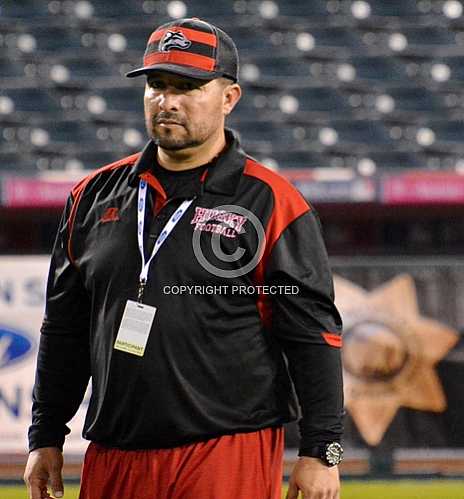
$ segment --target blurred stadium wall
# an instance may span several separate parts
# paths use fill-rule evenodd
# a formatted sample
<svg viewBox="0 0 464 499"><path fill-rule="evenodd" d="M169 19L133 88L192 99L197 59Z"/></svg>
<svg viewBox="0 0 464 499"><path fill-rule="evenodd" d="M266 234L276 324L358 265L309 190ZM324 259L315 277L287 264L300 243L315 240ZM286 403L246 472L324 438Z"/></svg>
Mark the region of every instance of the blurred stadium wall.
<svg viewBox="0 0 464 499"><path fill-rule="evenodd" d="M209 1L149 0L1 0L0 5L0 317L0 478L20 476L24 457L34 364L49 255L60 213L70 187L88 171L141 149L146 139L142 114L143 81L128 80L122 75L140 62L149 33L162 22L189 15L203 17L223 27L236 41L241 54L241 80L245 95L228 124L240 133L247 152L290 179L319 211L336 279L337 302L345 320L345 360L347 421L345 474L425 474L464 475L463 374L464 278L464 84L464 20L462 0L221 0ZM82 410L73 424L68 472L77 476L83 443L79 438ZM295 424L287 431L287 465L294 459L297 440Z"/></svg>

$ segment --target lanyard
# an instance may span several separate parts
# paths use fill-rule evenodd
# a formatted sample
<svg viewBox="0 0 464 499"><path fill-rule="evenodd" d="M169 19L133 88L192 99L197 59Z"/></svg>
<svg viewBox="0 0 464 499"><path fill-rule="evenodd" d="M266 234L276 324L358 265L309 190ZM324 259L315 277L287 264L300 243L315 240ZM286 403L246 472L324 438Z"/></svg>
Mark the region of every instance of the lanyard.
<svg viewBox="0 0 464 499"><path fill-rule="evenodd" d="M138 243L142 261L142 268L140 274L140 280L137 300L141 303L143 298L144 291L147 280L148 273L151 262L176 225L185 213L193 201L193 199L184 200L167 222L156 241L151 255L147 262L145 261L144 244L144 234L145 214L146 204L147 182L142 179L139 184L138 199Z"/></svg>

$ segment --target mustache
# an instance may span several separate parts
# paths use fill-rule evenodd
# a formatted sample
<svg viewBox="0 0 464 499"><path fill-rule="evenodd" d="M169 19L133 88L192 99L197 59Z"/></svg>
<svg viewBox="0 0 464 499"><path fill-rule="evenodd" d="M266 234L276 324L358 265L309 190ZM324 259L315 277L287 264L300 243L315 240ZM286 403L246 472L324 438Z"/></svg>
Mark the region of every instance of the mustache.
<svg viewBox="0 0 464 499"><path fill-rule="evenodd" d="M178 115L174 113L170 112L160 112L160 113L153 117L153 124L157 124L163 121L171 121L181 125L185 124L183 119Z"/></svg>

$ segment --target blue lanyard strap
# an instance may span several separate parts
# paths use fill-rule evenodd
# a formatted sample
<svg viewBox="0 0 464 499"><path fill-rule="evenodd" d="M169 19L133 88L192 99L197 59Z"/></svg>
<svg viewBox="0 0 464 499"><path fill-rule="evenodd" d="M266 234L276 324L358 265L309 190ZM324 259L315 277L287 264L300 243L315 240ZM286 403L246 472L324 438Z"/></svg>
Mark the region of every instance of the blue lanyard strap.
<svg viewBox="0 0 464 499"><path fill-rule="evenodd" d="M193 201L193 199L184 200L169 219L156 241L149 259L145 262L144 241L144 231L147 189L147 182L143 180L140 180L138 194L138 240L139 250L142 261L142 268L140 274L140 282L138 296L138 301L141 302L143 298L143 294L146 283L150 265L153 259L174 228L188 209Z"/></svg>

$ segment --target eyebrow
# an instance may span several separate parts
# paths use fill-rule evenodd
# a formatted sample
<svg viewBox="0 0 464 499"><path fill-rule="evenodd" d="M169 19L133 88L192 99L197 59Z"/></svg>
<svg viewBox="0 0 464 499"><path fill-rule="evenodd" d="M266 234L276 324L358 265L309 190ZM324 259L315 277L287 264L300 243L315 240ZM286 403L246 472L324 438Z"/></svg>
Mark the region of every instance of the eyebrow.
<svg viewBox="0 0 464 499"><path fill-rule="evenodd" d="M199 87L205 85L210 82L207 80L203 80L191 78L180 78L174 82L164 80L162 77L153 75L154 76L148 76L147 78L147 82L159 81L164 83L169 84L175 85L180 84L190 83L194 85Z"/></svg>

